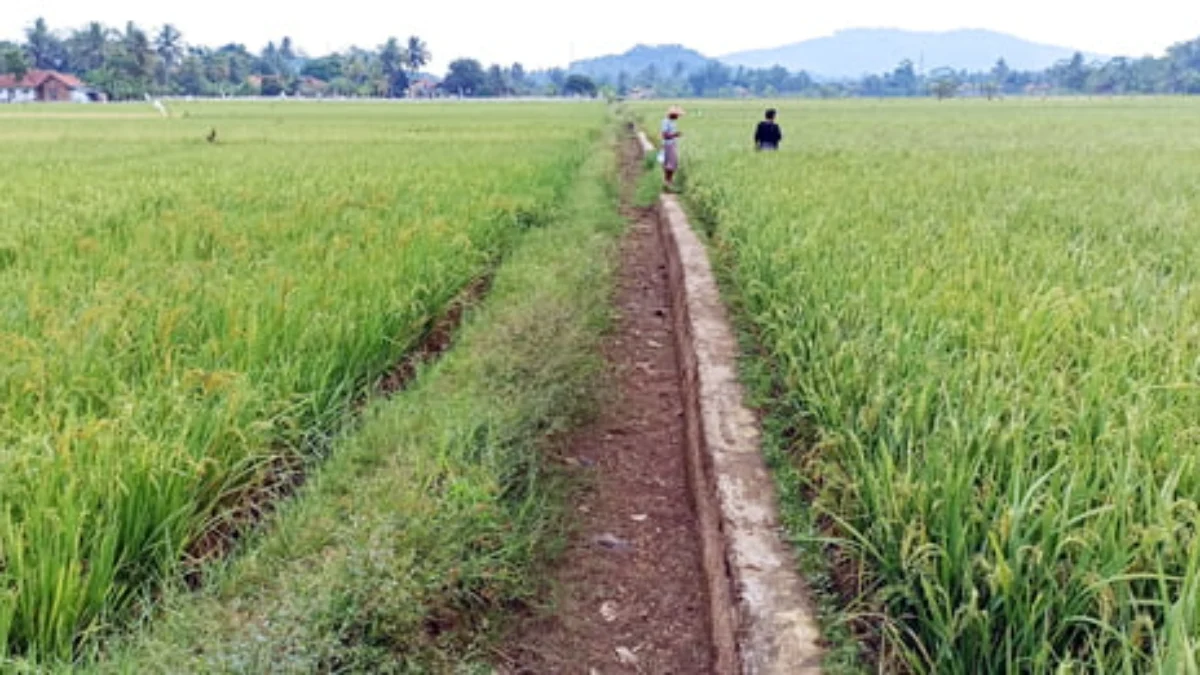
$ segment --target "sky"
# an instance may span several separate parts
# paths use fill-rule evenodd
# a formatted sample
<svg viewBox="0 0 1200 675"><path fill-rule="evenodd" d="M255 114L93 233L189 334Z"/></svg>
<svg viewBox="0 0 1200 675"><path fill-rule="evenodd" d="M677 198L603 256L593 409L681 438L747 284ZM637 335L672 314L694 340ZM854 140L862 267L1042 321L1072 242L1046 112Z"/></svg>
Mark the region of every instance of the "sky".
<svg viewBox="0 0 1200 675"><path fill-rule="evenodd" d="M53 28L76 27L93 20L119 26L131 19L151 29L169 21L182 31L188 43L211 45L240 41L256 52L268 41L287 35L306 53L317 55L356 45L373 48L392 35L403 38L415 33L427 42L435 59L430 69L441 72L454 57L473 57L490 64L520 62L528 68L564 66L573 59L622 52L636 44L680 43L713 57L748 49L773 47L857 27L882 27L924 30L983 28L1009 33L1022 38L1107 55L1160 55L1168 45L1200 36L1200 4L1192 0L1141 0L1134 5L1114 0L1010 0L1004 2L969 0L844 0L815 3L811 10L795 0L758 0L752 3L619 0L586 3L557 0L443 0L420 3L349 0L321 3L236 0L172 3L161 0L4 0L0 20L0 39L18 39L37 16L44 16Z"/></svg>

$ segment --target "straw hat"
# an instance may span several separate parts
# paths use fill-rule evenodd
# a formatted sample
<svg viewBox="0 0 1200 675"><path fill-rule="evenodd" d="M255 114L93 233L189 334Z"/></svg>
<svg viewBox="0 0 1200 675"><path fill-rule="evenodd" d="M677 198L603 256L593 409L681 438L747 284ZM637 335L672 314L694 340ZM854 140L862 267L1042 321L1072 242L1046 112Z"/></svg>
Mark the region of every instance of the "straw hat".
<svg viewBox="0 0 1200 675"><path fill-rule="evenodd" d="M681 117L685 114L683 109L677 105L673 105L668 109L667 114L669 116L676 116Z"/></svg>

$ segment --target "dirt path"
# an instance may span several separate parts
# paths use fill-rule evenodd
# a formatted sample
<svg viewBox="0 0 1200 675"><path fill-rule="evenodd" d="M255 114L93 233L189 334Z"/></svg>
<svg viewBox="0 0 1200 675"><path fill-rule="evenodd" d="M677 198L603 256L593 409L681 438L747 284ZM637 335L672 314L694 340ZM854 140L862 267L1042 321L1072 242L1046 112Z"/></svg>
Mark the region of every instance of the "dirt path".
<svg viewBox="0 0 1200 675"><path fill-rule="evenodd" d="M557 589L552 616L531 621L504 647L503 669L512 674L573 673L600 675L624 673L703 675L712 672L712 650L708 631L707 602L684 454L683 405L672 330L665 255L652 211L631 206L641 165L635 141L622 143L623 212L632 222L622 245L616 300L620 319L605 349L614 393L593 423L577 431L563 445L568 458L588 468L588 486L576 504L579 527L555 573Z"/></svg>

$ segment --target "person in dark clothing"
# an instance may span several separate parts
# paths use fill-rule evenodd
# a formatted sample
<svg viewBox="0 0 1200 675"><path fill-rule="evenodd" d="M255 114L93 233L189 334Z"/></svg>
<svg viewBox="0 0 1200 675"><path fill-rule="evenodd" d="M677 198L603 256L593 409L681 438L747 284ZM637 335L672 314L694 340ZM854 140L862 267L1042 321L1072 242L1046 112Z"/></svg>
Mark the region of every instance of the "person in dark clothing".
<svg viewBox="0 0 1200 675"><path fill-rule="evenodd" d="M782 130L776 122L777 111L773 109L766 110L766 119L758 124L755 134L755 143L757 150L778 150L779 145L783 138Z"/></svg>

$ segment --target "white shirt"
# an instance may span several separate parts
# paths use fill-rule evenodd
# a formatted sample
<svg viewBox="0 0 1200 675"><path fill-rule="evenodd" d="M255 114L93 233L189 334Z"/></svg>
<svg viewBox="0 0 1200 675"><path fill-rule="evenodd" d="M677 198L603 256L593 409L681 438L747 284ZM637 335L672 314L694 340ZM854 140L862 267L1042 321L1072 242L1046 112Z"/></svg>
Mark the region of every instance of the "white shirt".
<svg viewBox="0 0 1200 675"><path fill-rule="evenodd" d="M664 146L672 146L676 145L677 138L665 138L666 133L673 134L677 133L677 126L675 121L669 118L665 118L662 123L662 132L664 135L663 142Z"/></svg>

